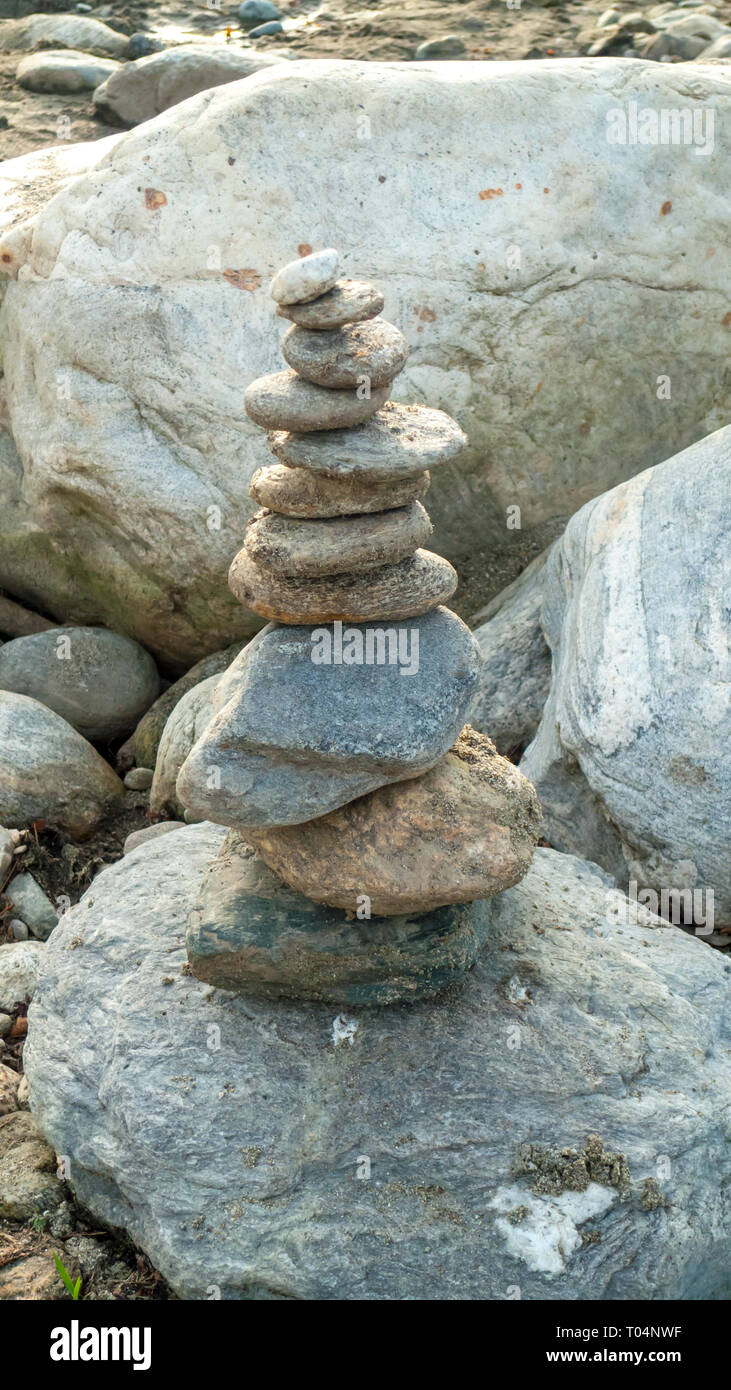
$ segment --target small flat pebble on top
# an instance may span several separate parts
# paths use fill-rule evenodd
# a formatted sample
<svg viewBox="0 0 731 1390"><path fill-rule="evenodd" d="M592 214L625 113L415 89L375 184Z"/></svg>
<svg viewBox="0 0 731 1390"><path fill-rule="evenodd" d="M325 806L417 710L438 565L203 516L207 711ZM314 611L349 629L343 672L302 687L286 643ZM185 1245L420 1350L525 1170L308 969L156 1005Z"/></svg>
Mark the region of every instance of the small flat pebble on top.
<svg viewBox="0 0 731 1390"><path fill-rule="evenodd" d="M270 287L270 295L278 304L292 304L310 301L330 290L337 281L339 272L339 253L333 248L327 248L291 262L284 266L272 279Z"/></svg>
<svg viewBox="0 0 731 1390"><path fill-rule="evenodd" d="M311 301L300 304L279 304L277 314L305 328L317 331L334 330L347 324L368 320L380 314L384 306L384 296L367 282L346 279L337 281L333 288Z"/></svg>

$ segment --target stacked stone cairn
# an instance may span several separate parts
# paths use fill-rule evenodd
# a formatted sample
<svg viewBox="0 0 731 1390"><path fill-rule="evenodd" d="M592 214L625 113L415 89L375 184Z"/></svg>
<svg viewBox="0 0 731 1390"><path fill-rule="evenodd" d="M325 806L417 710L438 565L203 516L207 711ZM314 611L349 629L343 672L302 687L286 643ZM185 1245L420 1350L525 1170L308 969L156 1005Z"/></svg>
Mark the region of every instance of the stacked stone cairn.
<svg viewBox="0 0 731 1390"><path fill-rule="evenodd" d="M228 582L237 600L271 621L238 656L216 686L214 717L185 760L176 786L190 818L233 826L205 878L187 929L188 958L195 976L237 993L353 1004L385 1004L433 996L471 967L487 933L486 900L526 874L539 833L540 813L533 786L466 722L478 687L479 649L466 625L444 605L458 584L451 564L423 547L433 529L422 503L431 470L449 464L467 443L458 425L442 411L387 401L390 385L408 358L404 336L380 316L384 297L370 284L339 278L339 253L329 248L284 266L270 286L280 316L291 321L281 345L289 370L255 380L245 392L245 411L267 434L276 462L255 472L250 492L261 507L246 527L244 546L232 562Z"/></svg>

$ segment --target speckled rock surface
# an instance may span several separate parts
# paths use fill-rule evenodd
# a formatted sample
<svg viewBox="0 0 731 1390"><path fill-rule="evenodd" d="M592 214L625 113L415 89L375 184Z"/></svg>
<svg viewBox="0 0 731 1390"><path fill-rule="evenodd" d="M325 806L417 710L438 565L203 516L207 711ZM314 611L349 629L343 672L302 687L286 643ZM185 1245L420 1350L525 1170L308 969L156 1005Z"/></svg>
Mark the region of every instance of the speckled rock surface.
<svg viewBox="0 0 731 1390"><path fill-rule="evenodd" d="M425 915L358 918L355 900L349 913L321 906L285 885L236 831L231 831L205 876L187 923L186 948L193 975L209 984L248 996L313 1000L343 1006L378 1006L433 997L473 967L480 944L475 925L477 918L470 905L441 907Z"/></svg>
<svg viewBox="0 0 731 1390"><path fill-rule="evenodd" d="M410 506L374 514L322 520L291 519L269 511L259 513L248 523L245 535L245 550L256 565L279 576L298 578L329 576L346 573L362 573L397 563L425 544L431 535L432 527L427 513L420 503L414 502Z"/></svg>
<svg viewBox="0 0 731 1390"><path fill-rule="evenodd" d="M244 406L247 414L254 423L268 430L300 431L305 432L346 428L362 423L375 413L387 400L388 386L375 388L367 394L359 393L359 389L343 390L332 390L313 384L290 370L277 372L258 378L247 387L244 393Z"/></svg>
<svg viewBox="0 0 731 1390"><path fill-rule="evenodd" d="M330 290L336 282L339 272L339 255L336 249L329 247L311 253L289 262L276 273L270 284L270 294L277 303L288 304L307 302Z"/></svg>
<svg viewBox="0 0 731 1390"><path fill-rule="evenodd" d="M326 517L370 513L405 505L424 498L429 485L429 473L417 474L410 478L395 480L371 480L366 477L323 475L304 468L293 468L278 463L259 470L252 476L250 494L259 504L281 514L299 517Z"/></svg>
<svg viewBox="0 0 731 1390"><path fill-rule="evenodd" d="M317 820L294 826L249 831L249 838L267 864L297 891L318 902L356 912L360 898L366 894L372 913L380 915L429 911L432 907L487 898L515 884L528 869L540 832L540 809L533 787L511 763L499 757L489 739L466 726L448 754L424 776L379 789Z"/></svg>
<svg viewBox="0 0 731 1390"><path fill-rule="evenodd" d="M338 476L363 475L373 479L404 478L455 460L466 446L466 437L454 420L444 412L425 407L388 402L368 423L355 430L314 430L301 436L295 427L275 426L267 442L280 461L293 467L307 467L319 472Z"/></svg>
<svg viewBox="0 0 731 1390"><path fill-rule="evenodd" d="M307 303L283 305L277 305L277 314L311 330L333 330L353 322L359 322L370 319L381 313L384 306L384 298L382 293L366 282L353 280L342 280L336 282L332 289Z"/></svg>
<svg viewBox="0 0 731 1390"><path fill-rule="evenodd" d="M256 564L243 548L234 558L229 573L229 586L239 602L265 618L287 624L320 624L342 619L349 622L396 621L418 616L447 601L456 591L458 580L457 573L448 561L430 551L420 549L402 561L360 574L344 574L304 580L275 575Z"/></svg>
<svg viewBox="0 0 731 1390"><path fill-rule="evenodd" d="M69 1156L72 1187L99 1220L127 1229L184 1298L210 1298L213 1284L223 1299L427 1300L580 1299L722 1299L728 1295L729 1212L723 1191L731 1163L725 1117L729 1085L728 961L703 943L649 916L642 924L621 924L613 914L605 875L581 861L540 848L523 882L486 903L488 942L462 983L436 1001L371 1009L238 998L185 975L184 923L225 832L199 824L165 836L101 872L79 905L67 912L47 946L44 978L30 1010L25 1059L34 1116L56 1151Z"/></svg>
<svg viewBox="0 0 731 1390"><path fill-rule="evenodd" d="M409 351L408 344L400 330L380 317L325 333L294 325L285 333L280 347L286 362L303 377L317 385L338 389L354 389L367 380L372 388L389 385L407 362Z"/></svg>
<svg viewBox="0 0 731 1390"><path fill-rule="evenodd" d="M177 797L196 817L236 826L293 824L324 814L377 787L425 772L450 748L467 719L477 685L478 651L468 628L449 610L439 608L392 633L397 662L385 664L393 644L376 630L344 629L340 637L352 652L356 641L362 645L363 662L349 664L338 661L337 638L326 629L314 633L310 627L266 627L245 649L220 680L213 703L218 712L188 756L177 781Z"/></svg>

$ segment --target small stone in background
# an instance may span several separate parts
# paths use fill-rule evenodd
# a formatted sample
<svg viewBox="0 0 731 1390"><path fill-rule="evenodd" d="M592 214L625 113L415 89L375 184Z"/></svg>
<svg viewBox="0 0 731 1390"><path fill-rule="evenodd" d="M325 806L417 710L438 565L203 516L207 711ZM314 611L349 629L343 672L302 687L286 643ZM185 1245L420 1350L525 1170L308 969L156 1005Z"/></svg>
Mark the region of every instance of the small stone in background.
<svg viewBox="0 0 731 1390"><path fill-rule="evenodd" d="M0 1013L0 1038L6 1036L9 1032L12 1026L13 1021L11 1016L5 1013Z"/></svg>
<svg viewBox="0 0 731 1390"><path fill-rule="evenodd" d="M140 32L132 35L129 40L127 55L128 59L133 61L159 51L163 48L161 43L145 33Z"/></svg>
<svg viewBox="0 0 731 1390"><path fill-rule="evenodd" d="M267 22L249 31L249 38L255 38L279 34L284 31L284 26L279 20Z"/></svg>
<svg viewBox="0 0 731 1390"><path fill-rule="evenodd" d="M238 18L243 28L250 30L263 23L280 19L280 11L268 0L243 0L238 9Z"/></svg>
<svg viewBox="0 0 731 1390"><path fill-rule="evenodd" d="M13 942L0 945L0 1008L3 1012L12 1011L18 1003L33 997L42 965L44 946L38 941Z"/></svg>
<svg viewBox="0 0 731 1390"><path fill-rule="evenodd" d="M20 1109L29 1109L29 1085L26 1075L22 1073L19 1083L16 1095L17 1104Z"/></svg>
<svg viewBox="0 0 731 1390"><path fill-rule="evenodd" d="M120 68L119 62L111 58L95 57L80 51L57 49L31 54L22 59L16 71L16 80L21 88L39 93L71 94L92 91Z"/></svg>
<svg viewBox="0 0 731 1390"><path fill-rule="evenodd" d="M181 828L184 823L180 821L163 821L133 832L125 839L122 855L126 855L138 846L174 830Z"/></svg>
<svg viewBox="0 0 731 1390"><path fill-rule="evenodd" d="M128 789L140 791L148 789L152 784L154 773L152 769L144 767L134 767L128 771L124 778L124 784Z"/></svg>
<svg viewBox="0 0 731 1390"><path fill-rule="evenodd" d="M442 38L426 41L417 47L413 58L417 61L429 61L435 59L458 57L466 52L466 45L459 35L449 35Z"/></svg>
<svg viewBox="0 0 731 1390"><path fill-rule="evenodd" d="M28 940L30 934L28 926L24 922L17 918L10 920L9 927L10 933L14 940L19 941L23 941Z"/></svg>
<svg viewBox="0 0 731 1390"><path fill-rule="evenodd" d="M20 918L29 928L33 936L40 940L46 940L58 923L58 914L41 887L29 873L23 873L12 879L5 889L5 894L16 910Z"/></svg>

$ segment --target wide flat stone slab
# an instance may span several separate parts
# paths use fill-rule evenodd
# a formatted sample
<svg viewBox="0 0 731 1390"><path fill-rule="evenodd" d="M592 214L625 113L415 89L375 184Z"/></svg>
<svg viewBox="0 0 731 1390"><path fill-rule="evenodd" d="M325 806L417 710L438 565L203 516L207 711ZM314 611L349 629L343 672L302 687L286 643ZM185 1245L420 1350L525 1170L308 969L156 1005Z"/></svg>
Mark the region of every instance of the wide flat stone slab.
<svg viewBox="0 0 731 1390"><path fill-rule="evenodd" d="M329 427L325 430L314 430L302 438L302 427L281 425L269 438L270 447L280 461L291 466L308 468L331 475L365 474L375 478L402 478L440 466L457 458L467 443L467 438L453 419L445 412L415 405L405 405L389 402L360 428L344 431Z"/></svg>
<svg viewBox="0 0 731 1390"><path fill-rule="evenodd" d="M292 468L278 463L255 471L250 486L250 495L262 506L282 514L297 517L326 517L370 513L406 505L425 496L430 480L427 472L400 479L375 479L354 475L343 476L319 474L304 468Z"/></svg>
<svg viewBox="0 0 731 1390"><path fill-rule="evenodd" d="M621 925L602 873L570 856L540 848L523 882L481 906L487 943L461 984L434 1001L379 1009L242 998L190 977L185 948L186 920L226 832L196 824L149 843L102 871L42 948L44 963L24 1051L32 1111L55 1152L67 1156L72 1187L97 1220L128 1231L182 1298L238 1300L503 1300L517 1285L523 1300L717 1299L727 1297L731 1215L724 1189L731 1175L725 1116L731 1077L726 1037L727 967L720 953L654 917Z"/></svg>
<svg viewBox="0 0 731 1390"><path fill-rule="evenodd" d="M368 282L344 279L339 281L328 291L309 303L277 305L277 314L308 329L317 330L330 330L337 329L349 323L359 322L370 319L381 313L384 306L384 296Z"/></svg>
<svg viewBox="0 0 731 1390"><path fill-rule="evenodd" d="M468 718L478 679L478 650L469 630L450 610L439 608L425 616L387 629L361 627L325 629L269 626L257 635L221 677L213 701L217 712L189 753L177 780L178 797L197 817L235 826L285 825L313 819L380 786L427 771L450 748Z"/></svg>
<svg viewBox="0 0 731 1390"><path fill-rule="evenodd" d="M285 361L304 378L323 387L339 389L354 389L367 380L372 388L390 384L406 363L409 353L407 341L399 329L380 317L363 323L358 323L327 333L293 325L284 335L280 348Z"/></svg>
<svg viewBox="0 0 731 1390"><path fill-rule="evenodd" d="M527 871L540 833L541 815L535 789L513 764L498 755L489 739L466 725L452 749L431 770L418 778L381 788L319 819L298 825L250 832L250 839L265 862L294 889L316 901L354 913L365 894L373 914L387 916L407 912L426 912L442 905L485 899L514 885Z"/></svg>
<svg viewBox="0 0 731 1390"><path fill-rule="evenodd" d="M432 527L427 512L418 501L409 506L369 515L317 520L292 519L267 511L257 514L247 525L245 536L245 551L255 563L279 576L302 578L371 571L387 564L395 564L420 547L430 538Z"/></svg>
<svg viewBox="0 0 731 1390"><path fill-rule="evenodd" d="M319 905L282 883L238 832L231 831L206 873L186 927L186 950L193 975L210 984L247 996L304 999L348 1006L377 1006L434 997L473 966L480 944L471 905L442 907L425 915L357 920L354 914Z"/></svg>
<svg viewBox="0 0 731 1390"><path fill-rule="evenodd" d="M243 548L235 557L229 571L228 585L238 601L267 619L288 624L316 624L341 620L350 622L395 621L421 615L447 601L455 592L458 582L457 572L444 558L422 548L400 562L361 574L345 574L305 580L274 575L258 566Z"/></svg>
<svg viewBox="0 0 731 1390"><path fill-rule="evenodd" d="M320 431L349 428L366 420L384 405L388 395L388 385L372 389L368 396L362 396L355 390L329 390L305 380L293 371L282 371L256 379L244 392L244 407L250 419L267 430Z"/></svg>

